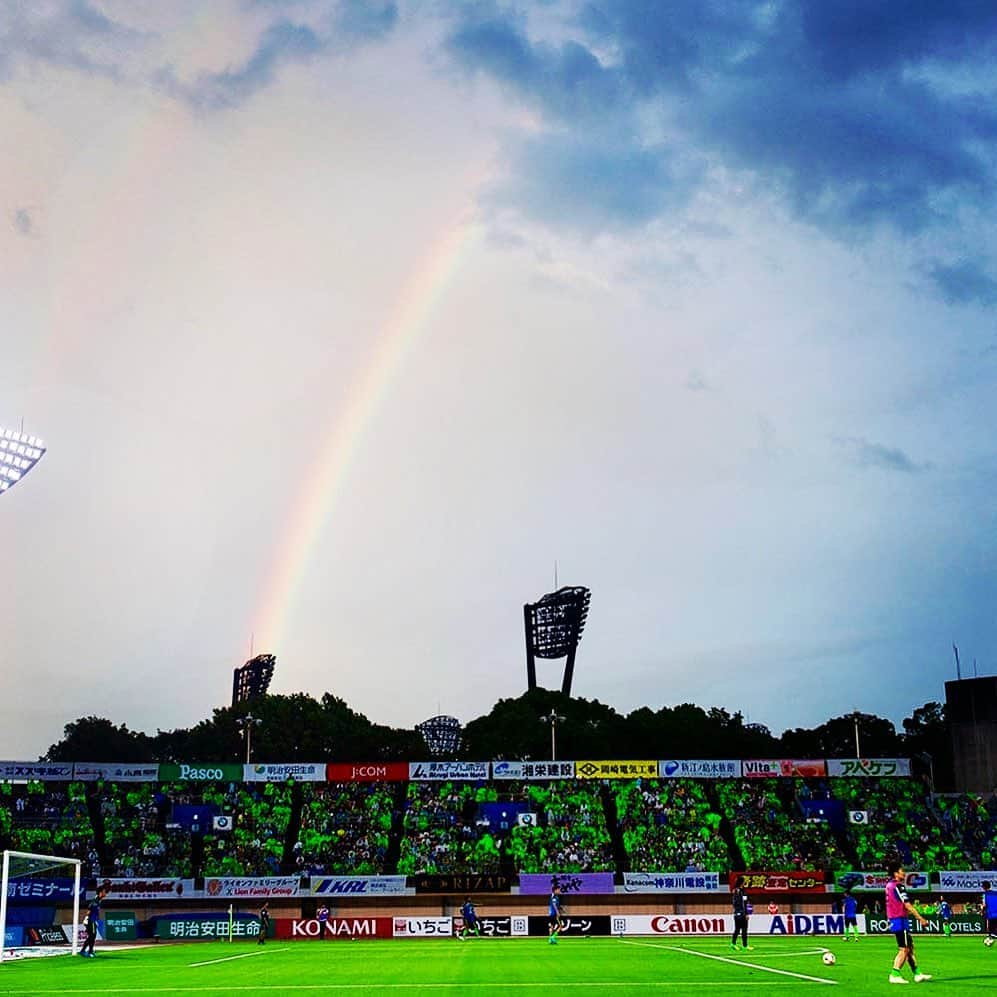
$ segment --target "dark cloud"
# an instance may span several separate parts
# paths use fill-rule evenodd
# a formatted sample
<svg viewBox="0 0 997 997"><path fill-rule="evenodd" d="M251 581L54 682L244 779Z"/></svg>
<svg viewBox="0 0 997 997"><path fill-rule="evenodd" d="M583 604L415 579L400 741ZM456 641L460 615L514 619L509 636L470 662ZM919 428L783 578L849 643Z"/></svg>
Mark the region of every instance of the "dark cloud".
<svg viewBox="0 0 997 997"><path fill-rule="evenodd" d="M660 168L644 150L640 123L656 113L660 122L672 126L673 143L689 143L722 166L750 172L781 195L797 214L839 235L883 224L908 233L947 219L953 195L985 205L993 197L997 114L966 81L988 82L997 45L997 6L966 2L943 5L919 1L901 6L818 0L792 0L780 5L730 4L715 0L692 4L675 0L593 0L585 5L558 44L528 36L525 17L509 11L480 20L472 13L450 35L447 49L466 70L490 75L546 114L555 158L565 126L583 132L594 155L610 139L619 162L633 164L630 154L639 150L651 184ZM959 89L928 82L957 65L961 80ZM552 194L557 194L556 178L548 171Z"/></svg>
<svg viewBox="0 0 997 997"><path fill-rule="evenodd" d="M888 447L860 438L845 438L837 441L846 451L851 461L864 468L875 468L911 474L930 470L932 465L928 463L918 464L901 449Z"/></svg>
<svg viewBox="0 0 997 997"><path fill-rule="evenodd" d="M666 150L637 148L624 143L608 144L579 136L562 133L526 141L513 158L511 176L492 196L504 203L512 203L543 222L584 234L643 224L661 213L669 203L684 199L686 190L693 182L690 168L678 164Z"/></svg>
<svg viewBox="0 0 997 997"><path fill-rule="evenodd" d="M266 29L253 52L243 65L218 73L203 74L190 84L180 83L170 69L163 71L159 80L174 96L182 97L195 106L213 108L239 104L268 85L281 65L305 60L322 51L324 44L310 27L282 20Z"/></svg>
<svg viewBox="0 0 997 997"><path fill-rule="evenodd" d="M98 76L117 79L124 50L141 38L139 33L121 23L114 21L86 0L57 0L48 4L10 3L4 5L0 19L0 80L8 79L17 64L22 61L46 63Z"/></svg>
<svg viewBox="0 0 997 997"><path fill-rule="evenodd" d="M12 223L15 230L22 236L29 237L34 233L34 222L30 210L26 208L17 208L12 215Z"/></svg>
<svg viewBox="0 0 997 997"><path fill-rule="evenodd" d="M531 42L525 35L523 26L514 19L495 17L470 21L457 29L449 38L448 47L452 55L469 71L491 75L514 91L538 102L552 115L563 120L606 113L618 105L624 95L621 90L622 80L616 72L604 69L592 51L573 40L558 46Z"/></svg>
<svg viewBox="0 0 997 997"><path fill-rule="evenodd" d="M398 23L398 6L393 0L342 0L336 13L334 23L337 34L346 38L365 41L379 40L387 36Z"/></svg>
<svg viewBox="0 0 997 997"><path fill-rule="evenodd" d="M926 268L928 276L947 303L960 305L973 304L988 306L997 305L997 281L975 260L963 259L951 264L946 264L936 261Z"/></svg>

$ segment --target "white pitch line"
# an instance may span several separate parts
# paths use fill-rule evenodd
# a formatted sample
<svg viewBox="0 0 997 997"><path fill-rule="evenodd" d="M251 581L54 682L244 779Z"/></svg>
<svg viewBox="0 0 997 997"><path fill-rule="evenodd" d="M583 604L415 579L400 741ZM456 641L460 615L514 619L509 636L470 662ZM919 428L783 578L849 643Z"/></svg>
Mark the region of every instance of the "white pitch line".
<svg viewBox="0 0 997 997"><path fill-rule="evenodd" d="M252 957L261 956L267 954L265 951L256 951L254 952L249 952L192 964L188 964L188 968L196 968L231 961ZM278 949L275 951L283 951L283 949Z"/></svg>
<svg viewBox="0 0 997 997"><path fill-rule="evenodd" d="M782 975L828 985L837 985L837 981L778 969L727 957L698 951L682 947L632 941L623 941L623 943L684 953L707 959L758 970L778 975Z"/></svg>
<svg viewBox="0 0 997 997"><path fill-rule="evenodd" d="M552 985L549 980L541 982L472 982L372 984L368 983L344 984L286 984L239 986L220 986L144 988L61 988L49 990L22 990L10 989L2 991L6 995L24 995L35 997L45 994L62 995L103 994L193 994L226 993L308 992L406 990L427 991L439 989L485 990L495 992L507 989L541 989L548 993ZM759 981L692 982L686 981L602 981L598 982L558 981L557 989L589 989L626 988L627 992L638 989L714 987L771 987L770 983Z"/></svg>

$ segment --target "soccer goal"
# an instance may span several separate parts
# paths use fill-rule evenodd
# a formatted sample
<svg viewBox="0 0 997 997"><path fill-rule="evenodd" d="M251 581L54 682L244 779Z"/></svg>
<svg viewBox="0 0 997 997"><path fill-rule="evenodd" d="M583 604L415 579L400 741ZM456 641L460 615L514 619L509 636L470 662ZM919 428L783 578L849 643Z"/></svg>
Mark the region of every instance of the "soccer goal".
<svg viewBox="0 0 997 997"><path fill-rule="evenodd" d="M35 955L77 953L79 944L81 871L81 861L77 859L4 850L2 854L2 890L0 894L0 960L30 954ZM30 924L18 917L18 923L8 925L8 916L12 908L22 911L47 907L67 910L71 906L72 912L71 932L68 945L58 937L65 938L61 926Z"/></svg>

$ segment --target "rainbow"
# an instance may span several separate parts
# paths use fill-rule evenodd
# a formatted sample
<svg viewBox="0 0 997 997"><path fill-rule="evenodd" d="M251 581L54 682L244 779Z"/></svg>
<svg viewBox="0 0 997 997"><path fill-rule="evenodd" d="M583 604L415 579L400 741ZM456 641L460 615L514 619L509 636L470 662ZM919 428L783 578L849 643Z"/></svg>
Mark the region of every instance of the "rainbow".
<svg viewBox="0 0 997 997"><path fill-rule="evenodd" d="M444 231L410 276L377 339L370 361L354 383L342 408L337 408L326 435L298 489L287 520L288 527L277 543L253 620L251 631L256 648L276 653L290 613L305 576L310 552L336 505L367 430L406 359L429 326L436 309L451 284L467 252L480 236L480 231L466 215Z"/></svg>

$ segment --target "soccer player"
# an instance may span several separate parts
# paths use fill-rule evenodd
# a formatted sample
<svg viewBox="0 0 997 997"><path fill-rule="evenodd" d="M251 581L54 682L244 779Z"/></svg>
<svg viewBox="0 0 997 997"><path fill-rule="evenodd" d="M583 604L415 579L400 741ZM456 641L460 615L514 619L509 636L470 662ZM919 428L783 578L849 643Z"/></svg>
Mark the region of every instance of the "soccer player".
<svg viewBox="0 0 997 997"><path fill-rule="evenodd" d="M466 939L470 931L473 931L476 937L480 937L480 928L478 924L476 912L474 905L469 896L465 896L465 901L461 908L461 913L463 920L463 927L458 937L461 941Z"/></svg>
<svg viewBox="0 0 997 997"><path fill-rule="evenodd" d="M320 926L320 940L325 940L328 926L328 921L330 914L328 906L324 903L317 910L316 916Z"/></svg>
<svg viewBox="0 0 997 997"><path fill-rule="evenodd" d="M269 928L270 918L268 907L268 902L265 900L260 909L258 917L259 924L258 931L258 945L264 945Z"/></svg>
<svg viewBox="0 0 997 997"><path fill-rule="evenodd" d="M943 927L943 932L945 936L951 938L951 924L953 913L951 906L945 899L944 896L939 896L938 913L942 919Z"/></svg>
<svg viewBox="0 0 997 997"><path fill-rule="evenodd" d="M747 933L749 901L744 890L744 876L738 876L735 882L735 886L731 896L734 921L734 928L730 946L732 950L736 950L738 937L742 937L742 945L745 950L750 950Z"/></svg>
<svg viewBox="0 0 997 997"><path fill-rule="evenodd" d="M916 983L931 980L931 975L918 971L914 953L914 946L909 915L916 917L922 926L927 926L928 922L909 900L905 887L905 873L901 863L892 860L887 867L889 878L885 890L886 914L891 932L896 936L898 950L889 979L890 984L905 984L909 982L899 973L905 962L909 964Z"/></svg>
<svg viewBox="0 0 997 997"><path fill-rule="evenodd" d="M992 890L990 881L982 881L983 891L981 901L981 910L984 920L984 928L986 932L986 938L997 939L997 893Z"/></svg>
<svg viewBox="0 0 997 997"><path fill-rule="evenodd" d="M844 919L844 929L845 941L853 940L858 941L857 914L857 902L849 889L845 894L843 903Z"/></svg>
<svg viewBox="0 0 997 997"><path fill-rule="evenodd" d="M561 917L561 901L560 897L561 887L555 884L552 889L549 901L548 918L549 916L549 944L556 944L560 930L564 927Z"/></svg>
<svg viewBox="0 0 997 997"><path fill-rule="evenodd" d="M108 892L106 887L102 885L97 890L88 907L84 922L85 928L85 939L79 953L82 957L95 957L94 947L97 935L97 929L101 905Z"/></svg>

